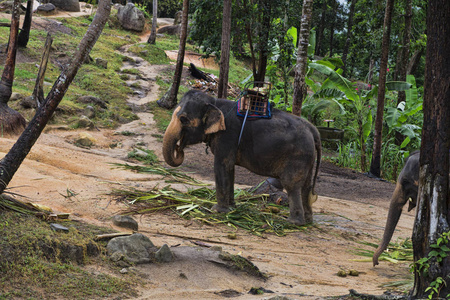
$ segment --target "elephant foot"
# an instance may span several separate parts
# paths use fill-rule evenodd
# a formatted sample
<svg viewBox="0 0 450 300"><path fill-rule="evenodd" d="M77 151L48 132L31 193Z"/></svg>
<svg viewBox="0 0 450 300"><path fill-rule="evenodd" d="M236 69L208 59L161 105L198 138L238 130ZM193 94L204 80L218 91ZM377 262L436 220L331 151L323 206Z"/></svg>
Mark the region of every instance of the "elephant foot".
<svg viewBox="0 0 450 300"><path fill-rule="evenodd" d="M304 219L294 218L289 217L288 220L291 223L298 226L303 226L307 224L305 220Z"/></svg>
<svg viewBox="0 0 450 300"><path fill-rule="evenodd" d="M231 211L230 207L217 204L215 204L212 208L212 210L220 213L229 213L227 212Z"/></svg>

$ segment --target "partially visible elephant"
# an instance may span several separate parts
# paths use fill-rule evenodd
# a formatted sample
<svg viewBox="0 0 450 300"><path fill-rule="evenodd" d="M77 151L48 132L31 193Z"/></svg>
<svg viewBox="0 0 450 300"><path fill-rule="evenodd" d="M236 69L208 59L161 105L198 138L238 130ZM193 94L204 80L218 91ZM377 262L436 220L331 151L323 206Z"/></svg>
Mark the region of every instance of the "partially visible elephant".
<svg viewBox="0 0 450 300"><path fill-rule="evenodd" d="M420 153L417 151L411 154L406 161L404 166L398 178L394 192L391 199L388 215L382 241L374 253L373 258L373 264L374 266L378 265L378 258L387 247L393 235L393 234L401 215L403 207L409 200L408 212L409 211L416 207L418 190L419 170L419 163Z"/></svg>
<svg viewBox="0 0 450 300"><path fill-rule="evenodd" d="M217 202L213 209L220 212L227 212L234 204L234 179L235 165L242 166L259 175L273 177L286 189L288 195L290 211L289 221L298 225L304 225L312 222L312 211L311 204L318 198L314 191L321 158L321 142L318 130L309 122L292 114L274 109L270 119L247 120L245 124L240 142L239 141L243 120L237 116L237 102L223 99L217 99L199 91L191 90L184 95L173 113L171 121L165 133L163 141L163 153L165 161L170 165L175 167L181 165L184 159L184 154L183 150L186 146L203 142L210 146L214 157L214 166Z"/></svg>

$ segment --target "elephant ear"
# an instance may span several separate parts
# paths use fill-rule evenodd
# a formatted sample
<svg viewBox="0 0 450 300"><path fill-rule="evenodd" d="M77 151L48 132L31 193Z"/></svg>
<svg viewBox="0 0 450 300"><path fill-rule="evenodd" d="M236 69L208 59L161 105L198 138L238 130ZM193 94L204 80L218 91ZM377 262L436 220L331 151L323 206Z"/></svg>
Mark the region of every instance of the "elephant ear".
<svg viewBox="0 0 450 300"><path fill-rule="evenodd" d="M205 114L203 121L205 125L205 134L211 134L226 129L224 117L223 113L215 106L211 104L208 104L208 108L206 113Z"/></svg>

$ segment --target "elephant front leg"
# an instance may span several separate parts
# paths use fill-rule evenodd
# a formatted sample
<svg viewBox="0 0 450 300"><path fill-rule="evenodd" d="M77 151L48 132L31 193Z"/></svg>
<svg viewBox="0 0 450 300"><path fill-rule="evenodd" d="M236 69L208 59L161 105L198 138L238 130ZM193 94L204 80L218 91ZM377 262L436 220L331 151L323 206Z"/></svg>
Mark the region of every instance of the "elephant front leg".
<svg viewBox="0 0 450 300"><path fill-rule="evenodd" d="M215 162L214 171L215 171L216 195L217 203L212 209L218 212L229 212L231 207L235 207L234 194L234 176L235 168L233 163L230 167L226 165L221 162Z"/></svg>
<svg viewBox="0 0 450 300"><path fill-rule="evenodd" d="M288 221L296 225L302 226L306 224L307 220L305 219L305 215L304 208L302 203L302 199L301 195L303 190L299 187L295 187L291 189L287 189L289 204L290 214L288 220Z"/></svg>

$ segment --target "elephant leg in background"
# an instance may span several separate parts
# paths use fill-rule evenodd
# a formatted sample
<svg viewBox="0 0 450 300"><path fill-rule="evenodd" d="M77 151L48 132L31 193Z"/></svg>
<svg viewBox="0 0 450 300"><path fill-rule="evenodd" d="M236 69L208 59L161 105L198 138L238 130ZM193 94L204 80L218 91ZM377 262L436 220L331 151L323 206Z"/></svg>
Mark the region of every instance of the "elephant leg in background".
<svg viewBox="0 0 450 300"><path fill-rule="evenodd" d="M289 186L284 185L286 189L288 195L290 214L288 220L293 224L302 226L306 224L305 215L303 206L302 201L302 185L299 184L295 185Z"/></svg>
<svg viewBox="0 0 450 300"><path fill-rule="evenodd" d="M313 170L311 169L307 176L302 188L301 199L303 207L305 219L306 224L307 223L311 223L313 222L313 218L312 203L315 201L310 198L312 197L311 192L313 192L311 183Z"/></svg>
<svg viewBox="0 0 450 300"><path fill-rule="evenodd" d="M235 207L234 194L234 189L235 167L233 159L223 159L216 155L214 159L214 166L216 189L216 194L217 204L213 206L213 210L220 212L226 212L230 211L230 207Z"/></svg>

